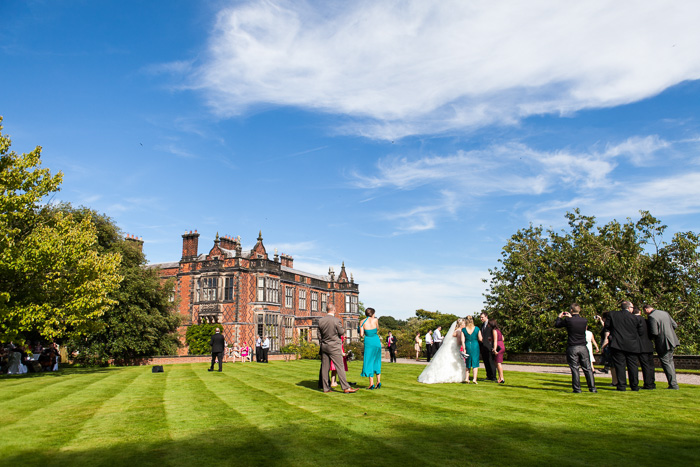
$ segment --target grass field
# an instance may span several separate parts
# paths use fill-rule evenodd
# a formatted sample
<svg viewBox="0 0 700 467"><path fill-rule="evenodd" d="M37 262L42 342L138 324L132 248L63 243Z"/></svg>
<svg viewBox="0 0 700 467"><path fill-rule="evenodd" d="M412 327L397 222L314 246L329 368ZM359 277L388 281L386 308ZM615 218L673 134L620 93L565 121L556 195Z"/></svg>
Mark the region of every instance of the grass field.
<svg viewBox="0 0 700 467"><path fill-rule="evenodd" d="M159 466L196 465L406 465L410 466L437 465L576 465L581 466L700 465L700 386L681 386L681 391L658 390L620 393L609 387L606 379L599 380L599 394L571 394L570 378L553 375L506 372L506 385L483 382L477 386L464 384L422 385L415 381L423 365L384 364L382 390L324 394L317 390L318 361L302 361L261 364L226 364L223 373L208 373L204 364L167 365L163 374L152 374L150 367L90 369L66 369L59 373L0 378L0 466L100 465ZM365 387L366 379L359 378L361 362L350 362L350 379Z"/></svg>

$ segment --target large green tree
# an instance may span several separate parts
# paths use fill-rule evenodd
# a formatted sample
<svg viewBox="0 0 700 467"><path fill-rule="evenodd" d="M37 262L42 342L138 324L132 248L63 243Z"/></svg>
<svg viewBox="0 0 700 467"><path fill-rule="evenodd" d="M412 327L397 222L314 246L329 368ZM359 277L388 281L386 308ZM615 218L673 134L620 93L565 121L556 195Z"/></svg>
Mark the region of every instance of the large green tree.
<svg viewBox="0 0 700 467"><path fill-rule="evenodd" d="M90 322L101 315L113 303L108 296L118 288L121 277L116 271L120 261L119 253L100 254L95 248L97 241L96 228L89 219L76 220L70 213L52 213L45 203L48 196L58 191L63 174L52 175L48 169L41 167L41 146L29 153L19 154L10 150L12 140L3 133L0 124L0 341L21 341L31 337L40 337L48 340L64 338L72 334L83 335L90 327Z"/></svg>
<svg viewBox="0 0 700 467"><path fill-rule="evenodd" d="M648 303L660 309L668 310L680 323L679 335L682 341L681 352L698 352L700 335L698 323L700 294L699 253L700 242L697 234L690 232L676 234L670 243L663 242L664 226L648 212L642 212L639 220L622 223L614 220L602 226L596 226L595 217L585 216L577 210L567 214L569 230L556 231L532 225L515 233L503 248L499 266L490 270L489 290L486 294L486 309L490 316L498 319L509 349L520 351L535 350L560 352L565 344L561 330L553 330L553 323L557 314L574 302L581 304L584 316L589 318L618 307L622 300L630 300L637 304Z"/></svg>
<svg viewBox="0 0 700 467"><path fill-rule="evenodd" d="M146 260L139 241L126 239L124 235L111 219L87 208L74 208L66 204L52 208L57 213L70 213L74 218L90 220L96 227L98 240L96 247L101 254L119 254L122 259L118 271L123 278L118 289L109 296L113 303L99 319L94 320L87 335L72 339L67 343L71 351L77 351L77 361L90 364L105 364L111 360L120 363L127 363L146 356L176 354L179 342L177 330L181 320L175 312L175 303L172 299L174 281L161 282L157 270L145 268Z"/></svg>

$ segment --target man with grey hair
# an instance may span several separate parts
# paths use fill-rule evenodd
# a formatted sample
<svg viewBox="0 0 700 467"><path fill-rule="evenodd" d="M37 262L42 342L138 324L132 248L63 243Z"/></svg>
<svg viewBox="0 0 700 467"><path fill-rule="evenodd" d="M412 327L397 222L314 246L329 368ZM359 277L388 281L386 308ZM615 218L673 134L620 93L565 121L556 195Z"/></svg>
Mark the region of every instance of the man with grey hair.
<svg viewBox="0 0 700 467"><path fill-rule="evenodd" d="M675 368L673 358L674 350L680 343L675 331L677 324L669 314L665 311L659 310L655 310L651 305L645 304L643 308L648 317L648 321L650 333L653 337L657 353L669 385L667 389L679 389L676 377Z"/></svg>
<svg viewBox="0 0 700 467"><path fill-rule="evenodd" d="M620 310L614 310L609 313L609 317L604 327L609 333L609 343L612 353L613 364L616 370L618 391L626 391L627 379L624 374L626 369L632 391L639 391L639 378L638 373L639 369L640 337L645 331L644 323L639 320L632 314L634 307L630 301L623 301Z"/></svg>
<svg viewBox="0 0 700 467"><path fill-rule="evenodd" d="M344 334L344 328L340 319L335 316L336 310L334 304L327 304L327 315L319 319L318 324L319 337L321 348L320 350L322 362L321 367L321 373L322 385L324 393L331 392L329 373L330 369L330 363L332 360L337 372L337 378L344 393L352 393L357 392L357 389L351 387L347 381L344 368L342 346L341 338Z"/></svg>

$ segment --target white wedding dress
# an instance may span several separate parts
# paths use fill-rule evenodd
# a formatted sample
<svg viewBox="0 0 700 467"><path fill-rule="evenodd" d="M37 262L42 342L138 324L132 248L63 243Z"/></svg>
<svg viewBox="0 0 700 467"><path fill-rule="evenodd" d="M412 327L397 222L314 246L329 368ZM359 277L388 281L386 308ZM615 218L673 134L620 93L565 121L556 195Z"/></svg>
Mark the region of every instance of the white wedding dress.
<svg viewBox="0 0 700 467"><path fill-rule="evenodd" d="M466 364L459 351L461 343L459 336L455 337L453 335L456 325L456 320L450 327L439 349L430 362L418 378L418 382L427 384L446 383L460 383L466 380Z"/></svg>

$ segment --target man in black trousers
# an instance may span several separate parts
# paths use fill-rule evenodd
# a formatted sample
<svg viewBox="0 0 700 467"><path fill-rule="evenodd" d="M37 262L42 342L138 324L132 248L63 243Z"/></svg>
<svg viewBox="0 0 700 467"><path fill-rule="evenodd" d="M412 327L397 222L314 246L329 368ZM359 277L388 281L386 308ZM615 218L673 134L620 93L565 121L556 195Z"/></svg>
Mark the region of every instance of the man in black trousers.
<svg viewBox="0 0 700 467"><path fill-rule="evenodd" d="M648 322L641 314L641 309L635 308L634 309L633 315L644 324L644 332L640 337L640 350L639 361L642 371L643 381L644 383L641 389L650 390L656 389L655 378L655 368L653 355L654 349L652 341Z"/></svg>
<svg viewBox="0 0 700 467"><path fill-rule="evenodd" d="M579 368L583 369L589 391L593 393L597 393L588 350L586 344L586 338L587 320L580 316L580 306L575 303L570 306L569 312L564 312L560 313L555 323L555 328L565 327L568 333L567 348L567 359L572 375L572 387L574 393L581 393Z"/></svg>
<svg viewBox="0 0 700 467"><path fill-rule="evenodd" d="M640 337L645 331L644 323L632 314L634 308L631 302L623 300L620 310L614 310L610 312L605 328L610 332L609 339L613 362L616 371L618 391L626 391L627 378L624 376L627 369L631 391L638 391L639 380L638 376L640 345Z"/></svg>
<svg viewBox="0 0 700 467"><path fill-rule="evenodd" d="M397 342L391 331L389 331L387 339L387 347L389 351L390 355L390 362L396 362L396 356Z"/></svg>
<svg viewBox="0 0 700 467"><path fill-rule="evenodd" d="M493 351L494 346L492 334L493 334L491 326L489 325L488 314L482 310L480 317L482 324L481 330L482 334L482 341L480 344L480 351L484 364L486 372L486 378L488 381L497 382L495 357Z"/></svg>
<svg viewBox="0 0 700 467"><path fill-rule="evenodd" d="M218 360L218 371L221 372L222 370L222 364L224 351L226 343L224 337L220 332L220 328L216 328L215 334L212 336L210 341L212 356L210 369L207 371L213 371L215 360L219 359Z"/></svg>

